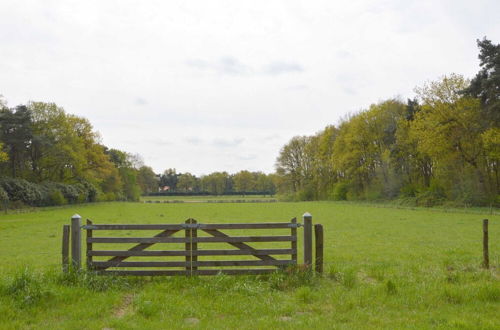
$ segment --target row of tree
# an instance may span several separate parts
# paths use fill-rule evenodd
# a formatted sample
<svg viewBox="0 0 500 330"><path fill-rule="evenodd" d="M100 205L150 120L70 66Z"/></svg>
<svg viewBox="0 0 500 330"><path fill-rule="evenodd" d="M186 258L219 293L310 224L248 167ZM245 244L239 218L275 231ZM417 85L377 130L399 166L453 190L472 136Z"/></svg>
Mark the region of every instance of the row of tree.
<svg viewBox="0 0 500 330"><path fill-rule="evenodd" d="M6 102L0 98L0 198L31 205L52 205L101 200L137 200L142 192L150 191L157 182L155 174L151 168L144 166L139 156L131 154L102 145L98 134L87 119L66 113L62 108L53 103L33 102L12 108L7 107Z"/></svg>
<svg viewBox="0 0 500 330"><path fill-rule="evenodd" d="M177 173L175 169L167 169L159 178L160 189L165 192L188 193L198 194L203 193L215 195L232 194L260 193L265 194L274 194L276 191L275 185L276 177L274 174L267 174L260 172L252 172L244 170L234 174L229 174L226 172L216 172L198 177L190 173Z"/></svg>
<svg viewBox="0 0 500 330"><path fill-rule="evenodd" d="M452 74L415 89L417 98L405 102L397 98L383 101L345 119L337 126L329 126L314 136L296 136L281 149L276 165L278 180L278 191L299 200L324 199L344 200L367 199L399 199L412 204L431 205L445 201L454 201L463 205L500 204L500 47L485 39L479 41L481 71L470 81L459 75Z"/></svg>
<svg viewBox="0 0 500 330"><path fill-rule="evenodd" d="M258 172L241 171L231 175L226 172L216 172L199 177L188 173L178 173L173 169L169 169L159 176L151 168L144 165L140 156L104 146L98 134L87 119L70 114L54 103L30 102L10 109L0 97L0 200L10 200L12 206L17 203L36 206L55 205L93 201L138 200L141 194L148 194L167 191L169 192L221 194L261 192L271 194L275 194L275 186L273 176Z"/></svg>

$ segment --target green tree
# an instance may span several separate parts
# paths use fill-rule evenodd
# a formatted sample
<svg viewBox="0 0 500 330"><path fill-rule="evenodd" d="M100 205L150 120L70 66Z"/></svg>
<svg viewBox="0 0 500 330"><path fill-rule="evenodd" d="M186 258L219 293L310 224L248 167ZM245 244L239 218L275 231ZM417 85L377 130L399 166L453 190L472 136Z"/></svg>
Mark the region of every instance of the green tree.
<svg viewBox="0 0 500 330"><path fill-rule="evenodd" d="M484 191L490 191L492 187L488 181L485 166L483 139L484 127L481 123L481 108L479 99L467 97L462 97L460 93L468 86L468 81L459 75L444 76L441 80L426 85L421 89L417 89L418 95L422 102L421 111L416 115L412 125L412 134L418 142L418 147L421 152L430 156L434 161L435 165L434 174L441 184L445 185L451 199L466 196L484 196ZM473 177L477 180L469 180Z"/></svg>
<svg viewBox="0 0 500 330"><path fill-rule="evenodd" d="M255 182L256 177L250 172L246 170L243 170L233 175L234 189L237 192L250 192L256 190L256 180Z"/></svg>
<svg viewBox="0 0 500 330"><path fill-rule="evenodd" d="M312 157L307 151L307 147L312 137L302 136L297 136L292 138L290 142L283 147L280 152L276 162L276 166L277 174L283 177L288 186L292 189L293 192L297 192L301 190L311 178Z"/></svg>
<svg viewBox="0 0 500 330"><path fill-rule="evenodd" d="M480 50L479 55L480 65L481 69L471 81L470 86L463 89L463 93L468 96L480 99L483 112L482 121L486 121L488 125L500 125L500 44L494 44L485 38L482 40L477 40L477 44Z"/></svg>
<svg viewBox="0 0 500 330"><path fill-rule="evenodd" d="M222 195L226 192L230 191L231 184L229 174L226 172L214 172L210 174L201 177L201 181L202 189L208 192L213 195Z"/></svg>
<svg viewBox="0 0 500 330"><path fill-rule="evenodd" d="M177 189L180 191L185 192L195 192L199 191L199 185L198 180L195 176L188 172L180 175L178 179L177 185Z"/></svg>
<svg viewBox="0 0 500 330"><path fill-rule="evenodd" d="M145 166L141 166L138 171L137 176L137 181L140 187L141 187L141 191L145 194L158 191L159 183L159 179L151 167Z"/></svg>
<svg viewBox="0 0 500 330"><path fill-rule="evenodd" d="M1 152L3 161L7 160L5 156L4 151L7 154L9 162L9 174L13 177L23 176L28 169L29 163L29 149L32 139L32 115L30 110L24 106L19 106L13 109L10 109L2 105L0 109L0 139L3 143L4 148Z"/></svg>

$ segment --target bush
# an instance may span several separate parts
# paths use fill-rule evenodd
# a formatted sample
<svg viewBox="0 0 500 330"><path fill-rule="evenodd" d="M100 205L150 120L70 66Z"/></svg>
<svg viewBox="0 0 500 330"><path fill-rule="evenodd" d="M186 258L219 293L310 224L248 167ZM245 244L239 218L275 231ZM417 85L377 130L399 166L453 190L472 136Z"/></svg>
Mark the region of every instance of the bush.
<svg viewBox="0 0 500 330"><path fill-rule="evenodd" d="M98 201L103 201L101 202L108 201L113 201L117 200L116 194L112 192L107 192L109 193L105 193L99 194L98 199Z"/></svg>
<svg viewBox="0 0 500 330"><path fill-rule="evenodd" d="M87 181L83 181L81 184L84 188L84 190L82 190L82 193L86 193L86 197L85 201L88 202L93 202L97 201L98 190L97 189L93 184Z"/></svg>
<svg viewBox="0 0 500 330"><path fill-rule="evenodd" d="M348 186L348 184L344 182L340 182L335 185L333 193L333 200L337 200L338 201L343 200L347 200Z"/></svg>
<svg viewBox="0 0 500 330"><path fill-rule="evenodd" d="M60 190L56 189L54 189L50 194L50 199L51 205L55 205L58 206L67 204L67 200L66 199Z"/></svg>
<svg viewBox="0 0 500 330"><path fill-rule="evenodd" d="M296 193L296 200L299 201L309 201L314 200L314 191L312 187L307 186L305 187Z"/></svg>
<svg viewBox="0 0 500 330"><path fill-rule="evenodd" d="M14 201L19 201L25 204L33 206L42 206L44 199L43 192L39 185L34 184L22 179L6 178L1 181L0 186L8 193L9 200Z"/></svg>
<svg viewBox="0 0 500 330"><path fill-rule="evenodd" d="M5 200L11 201L10 206L23 206L21 205L38 206L61 205L72 203L80 203L96 201L97 193L97 189L91 183L85 182L77 184L68 184L52 182L45 182L41 184L37 184L29 182L23 179L5 178L0 181L0 204Z"/></svg>
<svg viewBox="0 0 500 330"><path fill-rule="evenodd" d="M8 201L9 199L9 197L6 191L0 186L0 203L3 204L3 203Z"/></svg>
<svg viewBox="0 0 500 330"><path fill-rule="evenodd" d="M402 197L416 197L418 193L418 189L415 185L411 184L404 185L406 186L401 187L399 196Z"/></svg>
<svg viewBox="0 0 500 330"><path fill-rule="evenodd" d="M430 186L426 191L420 192L417 196L417 205L420 206L431 207L437 205L441 205L446 199L444 188L434 181L433 181Z"/></svg>

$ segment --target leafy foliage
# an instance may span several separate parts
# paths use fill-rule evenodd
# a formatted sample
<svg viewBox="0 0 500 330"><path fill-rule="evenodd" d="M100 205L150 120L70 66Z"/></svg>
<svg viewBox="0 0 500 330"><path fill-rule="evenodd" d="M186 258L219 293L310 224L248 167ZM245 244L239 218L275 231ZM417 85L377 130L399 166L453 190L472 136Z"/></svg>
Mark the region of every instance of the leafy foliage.
<svg viewBox="0 0 500 330"><path fill-rule="evenodd" d="M398 99L383 101L347 118L336 127L329 126L314 136L296 136L282 148L276 163L276 171L279 177L278 189L280 193L302 200L330 198L336 200L368 200L400 198L417 205L432 206L449 200L464 206L497 204L500 191L500 102L500 45L495 45L486 39L477 42L480 49L481 70L471 82L457 74L449 74L415 89L417 97L404 102Z"/></svg>

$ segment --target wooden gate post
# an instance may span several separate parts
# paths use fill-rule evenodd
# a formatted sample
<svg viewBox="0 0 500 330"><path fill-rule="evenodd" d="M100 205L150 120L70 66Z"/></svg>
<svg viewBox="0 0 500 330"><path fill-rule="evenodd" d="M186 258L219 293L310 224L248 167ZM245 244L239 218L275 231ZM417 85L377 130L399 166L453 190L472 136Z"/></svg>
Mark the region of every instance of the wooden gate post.
<svg viewBox="0 0 500 330"><path fill-rule="evenodd" d="M76 214L71 217L71 249L72 265L76 271L81 269L81 215Z"/></svg>
<svg viewBox="0 0 500 330"><path fill-rule="evenodd" d="M311 214L306 212L303 216L304 230L304 238L303 242L304 246L304 263L307 267L311 267L312 263L312 216Z"/></svg>
<svg viewBox="0 0 500 330"><path fill-rule="evenodd" d="M314 225L315 235L315 271L318 273L323 273L323 245L324 247L323 238L323 226L320 224L316 224Z"/></svg>
<svg viewBox="0 0 500 330"><path fill-rule="evenodd" d="M489 258L488 229L488 219L484 219L483 222L483 267L487 269L489 269Z"/></svg>

